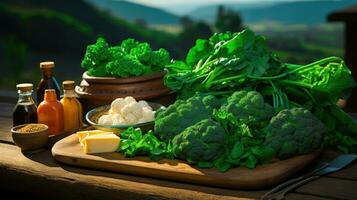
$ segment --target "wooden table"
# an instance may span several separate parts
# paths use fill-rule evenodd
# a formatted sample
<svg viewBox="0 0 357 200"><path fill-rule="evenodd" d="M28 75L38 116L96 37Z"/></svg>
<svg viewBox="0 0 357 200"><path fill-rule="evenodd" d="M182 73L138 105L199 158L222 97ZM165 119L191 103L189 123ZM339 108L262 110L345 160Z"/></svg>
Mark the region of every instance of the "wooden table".
<svg viewBox="0 0 357 200"><path fill-rule="evenodd" d="M234 190L182 183L156 179L104 172L80 168L73 167L58 163L53 159L49 150L47 150L34 154L24 155L17 146L14 145L11 138L10 130L12 122L11 115L13 104L5 103L0 103L0 190L3 196L7 194L29 198L52 199L108 199L112 200L117 199L201 199L207 200L220 199L258 199L265 191L252 191ZM341 171L319 179L309 183L299 188L295 191L287 195L287 199L357 199L357 162L355 162L347 168ZM321 159L330 160L335 157L337 153L329 151L322 154Z"/></svg>

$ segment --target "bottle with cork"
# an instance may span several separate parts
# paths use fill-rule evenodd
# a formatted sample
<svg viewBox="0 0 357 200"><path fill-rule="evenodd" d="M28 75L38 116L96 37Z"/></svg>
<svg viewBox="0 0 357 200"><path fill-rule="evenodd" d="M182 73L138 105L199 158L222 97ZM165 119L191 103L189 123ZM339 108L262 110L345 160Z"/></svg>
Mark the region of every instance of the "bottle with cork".
<svg viewBox="0 0 357 200"><path fill-rule="evenodd" d="M37 108L34 101L32 97L33 88L33 84L29 83L24 83L16 85L17 91L18 89L19 98L17 103L13 111L13 126L30 123L37 123Z"/></svg>
<svg viewBox="0 0 357 200"><path fill-rule="evenodd" d="M38 122L46 125L49 127L48 131L49 135L58 135L63 133L64 129L64 122L63 109L62 105L57 99L56 91L53 89L46 89L45 92L44 99L39 105L37 109L38 121Z"/></svg>
<svg viewBox="0 0 357 200"><path fill-rule="evenodd" d="M40 64L40 68L42 71L42 78L37 88L36 92L36 96L37 104L39 105L44 99L44 94L46 89L54 89L58 100L60 99L60 88L58 83L55 78L53 74L55 72L53 72L55 64L53 61L47 61L45 62L41 62Z"/></svg>
<svg viewBox="0 0 357 200"><path fill-rule="evenodd" d="M70 80L66 80L68 81L63 81L62 85L64 90L64 95L60 102L62 104L64 112L64 130L67 132L74 132L80 130L82 127L82 107L79 101L77 100L75 91L74 90L75 86L75 82Z"/></svg>

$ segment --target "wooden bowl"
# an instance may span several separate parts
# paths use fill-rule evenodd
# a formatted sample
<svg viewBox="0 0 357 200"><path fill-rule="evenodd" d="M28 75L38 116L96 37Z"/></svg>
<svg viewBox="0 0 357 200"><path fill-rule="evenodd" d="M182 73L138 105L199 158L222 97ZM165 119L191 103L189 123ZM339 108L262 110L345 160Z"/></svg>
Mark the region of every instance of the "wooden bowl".
<svg viewBox="0 0 357 200"><path fill-rule="evenodd" d="M44 126L44 130L27 133L19 132L18 129L19 129L27 125L28 124L24 124L22 125L16 126L11 129L13 141L14 141L16 145L20 147L22 151L29 152L38 150L42 148L47 147L46 146L48 142L48 126L44 124L40 124Z"/></svg>
<svg viewBox="0 0 357 200"><path fill-rule="evenodd" d="M77 86L75 90L78 95L83 107L84 113L96 107L109 104L116 98L123 98L127 96L131 96L138 100L144 100L152 102L156 102L166 106L174 102L176 97L174 93L168 88L164 85L163 78L167 71L163 71L159 72L141 76L127 78L105 77L97 77L89 76L86 71L82 77L83 79L79 86Z"/></svg>

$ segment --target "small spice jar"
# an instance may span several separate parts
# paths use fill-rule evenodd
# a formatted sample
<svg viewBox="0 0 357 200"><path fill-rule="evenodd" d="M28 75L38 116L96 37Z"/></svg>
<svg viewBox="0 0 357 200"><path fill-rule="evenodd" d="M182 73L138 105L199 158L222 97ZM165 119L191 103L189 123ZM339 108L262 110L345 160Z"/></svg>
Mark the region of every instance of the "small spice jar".
<svg viewBox="0 0 357 200"><path fill-rule="evenodd" d="M13 126L29 123L37 123L37 108L34 101L32 97L33 85L34 84L28 83L17 84L16 86L19 96L18 101L13 111Z"/></svg>

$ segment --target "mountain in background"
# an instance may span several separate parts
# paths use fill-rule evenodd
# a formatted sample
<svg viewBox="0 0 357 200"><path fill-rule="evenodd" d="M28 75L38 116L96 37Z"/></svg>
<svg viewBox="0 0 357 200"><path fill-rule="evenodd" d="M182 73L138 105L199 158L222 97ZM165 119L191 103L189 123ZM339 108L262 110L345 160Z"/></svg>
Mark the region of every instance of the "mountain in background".
<svg viewBox="0 0 357 200"><path fill-rule="evenodd" d="M173 37L169 34L152 30L144 27L138 26L123 19L113 16L98 9L89 3L83 0L8 0L0 0L0 39L5 40L9 37L15 38L26 46L30 51L53 53L74 56L83 55L87 45L95 42L97 37L102 36L106 38L110 44L118 44L123 40L130 37L142 41L147 41L155 48L163 47L176 52L174 46L167 44L172 43ZM156 37L160 33L160 38Z"/></svg>
<svg viewBox="0 0 357 200"><path fill-rule="evenodd" d="M173 14L158 8L151 7L144 5L139 4L125 1L113 0L86 0L101 8L108 11L113 15L118 16L127 20L132 21L143 20L149 24L177 24L179 21L179 17Z"/></svg>
<svg viewBox="0 0 357 200"><path fill-rule="evenodd" d="M256 3L247 2L245 3L240 3L212 4L198 7L189 12L184 14L197 20L202 20L210 22L213 22L216 16L218 5L222 5L226 8L237 11L247 10L250 9L265 8L269 6L277 4L279 2L262 2Z"/></svg>
<svg viewBox="0 0 357 200"><path fill-rule="evenodd" d="M273 22L276 22L286 24L315 24L322 23L326 22L326 16L331 12L352 5L357 4L357 0L348 0L334 1L323 0L319 1L304 1L288 2L280 3L272 1L263 3L231 4L222 4L227 8L234 10L239 11L243 19L244 23ZM209 22L213 22L215 18L218 5L209 5L211 6L200 7L187 14L192 18L198 20L203 20Z"/></svg>

